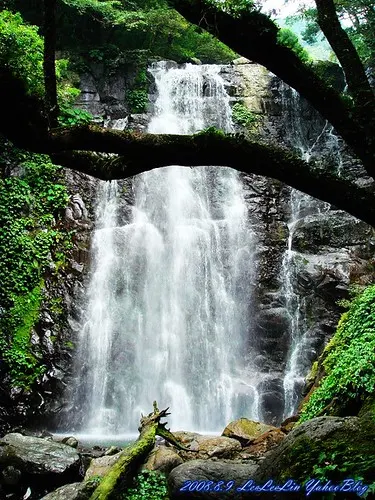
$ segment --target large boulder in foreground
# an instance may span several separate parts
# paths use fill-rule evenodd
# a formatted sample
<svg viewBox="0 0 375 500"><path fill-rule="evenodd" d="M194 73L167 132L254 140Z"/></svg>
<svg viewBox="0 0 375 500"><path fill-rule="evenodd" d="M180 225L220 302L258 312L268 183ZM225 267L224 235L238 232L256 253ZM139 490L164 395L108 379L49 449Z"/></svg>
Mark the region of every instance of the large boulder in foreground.
<svg viewBox="0 0 375 500"><path fill-rule="evenodd" d="M246 464L235 462L223 462L208 460L192 460L177 467L172 471L168 478L168 487L171 499L175 499L184 498L189 500L197 498L201 499L222 498L229 499L234 498L238 499L242 497L240 493L236 491L236 488L246 483L252 476L257 467L255 463L250 461ZM196 488L201 481L201 486L206 486L212 491L197 491ZM235 481L231 487L230 481Z"/></svg>
<svg viewBox="0 0 375 500"><path fill-rule="evenodd" d="M27 436L17 433L11 433L0 439L0 491L3 487L5 495L14 495L9 498L22 498L30 490L33 498L40 498L52 490L64 484L81 480L80 471L81 460L76 450L70 446L47 439Z"/></svg>
<svg viewBox="0 0 375 500"><path fill-rule="evenodd" d="M80 463L80 458L76 450L69 446L64 444L55 442L47 439L27 436L17 433L11 433L0 439L0 465L5 466L12 465L18 468L22 472L29 474L46 475L57 475L66 474L70 472L78 471Z"/></svg>
<svg viewBox="0 0 375 500"><path fill-rule="evenodd" d="M43 497L41 500L81 500L82 496L81 492L82 490L82 483L74 483L65 485L50 493Z"/></svg>
<svg viewBox="0 0 375 500"><path fill-rule="evenodd" d="M370 413L361 418L355 417L317 417L296 426L285 438L278 447L271 451L260 464L252 479L257 482L263 482L271 478L281 482L290 478L303 483L306 478L316 476L316 469L324 470L326 478L335 481L340 481L346 478L362 477L364 483L371 484L375 475L375 419Z"/></svg>

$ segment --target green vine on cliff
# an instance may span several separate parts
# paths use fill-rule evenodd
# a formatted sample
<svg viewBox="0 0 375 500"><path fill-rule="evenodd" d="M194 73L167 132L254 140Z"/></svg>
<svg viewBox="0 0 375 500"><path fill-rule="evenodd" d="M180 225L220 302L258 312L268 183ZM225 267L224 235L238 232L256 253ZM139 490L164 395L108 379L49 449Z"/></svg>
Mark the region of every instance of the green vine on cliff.
<svg viewBox="0 0 375 500"><path fill-rule="evenodd" d="M321 414L336 414L354 402L363 399L375 391L375 284L366 289L352 301L349 310L342 315L336 333L327 346L323 354L323 364L326 374L303 408L300 419L300 423ZM337 404L330 404L336 400Z"/></svg>
<svg viewBox="0 0 375 500"><path fill-rule="evenodd" d="M58 218L68 202L67 192L62 180L60 167L53 165L47 156L28 153L12 147L10 143L3 140L0 144L0 169L2 173L0 177L0 246L2 250L0 258L0 356L5 364L0 367L10 374L12 384L27 389L43 371L43 367L32 351L31 332L37 322L43 297L43 280L46 274L56 272L56 256L60 259L59 266L64 265L61 259L70 246L70 236L59 227Z"/></svg>

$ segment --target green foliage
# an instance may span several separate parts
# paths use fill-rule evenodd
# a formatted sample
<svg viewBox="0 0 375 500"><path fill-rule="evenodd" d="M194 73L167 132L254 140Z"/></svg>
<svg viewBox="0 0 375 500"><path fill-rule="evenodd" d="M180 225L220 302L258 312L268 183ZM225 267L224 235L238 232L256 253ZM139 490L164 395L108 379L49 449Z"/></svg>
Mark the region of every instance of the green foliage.
<svg viewBox="0 0 375 500"><path fill-rule="evenodd" d="M2 250L0 257L0 310L6 311L0 316L0 355L7 363L13 384L26 388L39 376L43 369L32 354L30 342L30 332L37 319L42 297L42 281L46 271L51 272L55 268L54 255L59 254L60 266L64 264L64 254L70 247L70 237L58 228L57 222L60 212L65 208L68 198L65 186L61 182L60 168L52 164L47 156L28 153L15 149L7 142L3 141L0 145L2 154L0 164L4 173L0 180L0 246ZM20 171L18 175L6 176L5 172L17 167Z"/></svg>
<svg viewBox="0 0 375 500"><path fill-rule="evenodd" d="M77 54L87 62L93 61L105 63L106 67L131 62L135 52L147 53L147 57L158 57L176 60L178 62L186 62L196 57L206 63L228 63L237 56L233 51L202 29L189 23L173 9L169 8L167 0L134 0L121 2L90 0L64 0L57 5L57 18L63 18L64 22L60 24L57 33L57 49ZM19 10L28 22L41 26L43 22L42 10L36 8L34 0L14 0L14 8Z"/></svg>
<svg viewBox="0 0 375 500"><path fill-rule="evenodd" d="M25 24L20 14L3 11L0 15L0 63L9 67L14 75L23 80L29 93L44 96L43 63L43 40L38 34L38 27ZM74 109L73 105L80 91L71 85L72 74L69 70L69 61L65 59L56 60L56 73L58 85L58 101L61 113L59 119L60 125L67 126L84 124L91 121L92 116L85 111Z"/></svg>
<svg viewBox="0 0 375 500"><path fill-rule="evenodd" d="M29 26L24 23L20 14L5 10L0 13L0 64L9 67L13 74L25 81L27 91L31 94L35 94L40 96L44 95L43 76L43 42L41 38L38 34L38 28L34 26Z"/></svg>
<svg viewBox="0 0 375 500"><path fill-rule="evenodd" d="M353 458L344 454L342 449L338 448L337 450L321 450L313 466L312 473L312 478L321 480L322 482L329 480L333 473L337 477L344 478L353 477L353 466L355 462L353 464ZM352 478L356 481L361 481L366 484L366 480L362 477L356 475ZM368 494L374 491L375 483L372 483L366 493L367 493ZM365 493L362 498L368 497Z"/></svg>
<svg viewBox="0 0 375 500"><path fill-rule="evenodd" d="M7 321L2 321L13 334L12 342L8 347L3 336L0 340L0 347L3 352L3 359L10 368L9 372L13 383L19 386L28 388L32 381L43 373L44 367L40 366L30 349L30 341L31 331L37 320L42 299L41 288L43 286L39 285L28 293L18 296L14 299L14 305L9 312Z"/></svg>
<svg viewBox="0 0 375 500"><path fill-rule="evenodd" d="M283 28L278 31L277 41L279 45L283 45L291 49L299 58L302 62L306 63L310 62L310 57L307 51L303 48L299 42L297 35L287 28Z"/></svg>
<svg viewBox="0 0 375 500"><path fill-rule="evenodd" d="M117 0L111 0L107 1L103 0L62 0L65 5L76 10L80 14L88 14L96 18L105 24L114 25L123 23L125 15L122 8L122 2Z"/></svg>
<svg viewBox="0 0 375 500"><path fill-rule="evenodd" d="M167 500L168 498L167 482L166 478L163 474L153 471L144 470L136 477L134 487L128 488L122 497L123 500Z"/></svg>
<svg viewBox="0 0 375 500"><path fill-rule="evenodd" d="M326 374L303 408L301 415L300 422L307 420L321 414L324 409L335 397L342 409L352 401L364 398L375 391L375 284L364 290L362 294L356 297L351 304L350 309L342 315L336 333L327 346L323 354L324 358L323 364Z"/></svg>
<svg viewBox="0 0 375 500"><path fill-rule="evenodd" d="M93 475L95 476L91 476L86 482L86 485L90 488L91 488L95 489L100 483L102 480L102 476L98 475Z"/></svg>
<svg viewBox="0 0 375 500"><path fill-rule="evenodd" d="M194 134L196 136L210 136L225 137L225 135L226 135L224 131L213 126L209 127L208 127Z"/></svg>
<svg viewBox="0 0 375 500"><path fill-rule="evenodd" d="M232 109L232 118L233 122L244 127L248 128L255 124L258 120L258 117L252 112L244 105L240 103L236 103Z"/></svg>
<svg viewBox="0 0 375 500"><path fill-rule="evenodd" d="M338 16L341 21L345 20L345 28L355 47L360 57L365 65L375 65L375 13L373 0L362 0L358 1L350 0L336 0L335 5ZM316 43L319 39L323 39L323 35L317 22L317 10L314 8L307 8L302 11L302 16L298 16L306 21L306 28L303 33L303 40L310 44Z"/></svg>
<svg viewBox="0 0 375 500"><path fill-rule="evenodd" d="M316 74L325 81L326 84L331 86L338 91L342 91L345 87L345 83L341 67L337 64L327 60L321 60L314 62L313 67Z"/></svg>
<svg viewBox="0 0 375 500"><path fill-rule="evenodd" d="M147 111L148 97L147 90L141 89L134 89L126 91L126 100L130 108L131 113L143 113Z"/></svg>
<svg viewBox="0 0 375 500"><path fill-rule="evenodd" d="M250 12L256 9L258 10L261 6L261 2L256 1L252 0L207 0L207 4L211 4L219 8L225 12L228 13L234 17L239 17L247 12Z"/></svg>

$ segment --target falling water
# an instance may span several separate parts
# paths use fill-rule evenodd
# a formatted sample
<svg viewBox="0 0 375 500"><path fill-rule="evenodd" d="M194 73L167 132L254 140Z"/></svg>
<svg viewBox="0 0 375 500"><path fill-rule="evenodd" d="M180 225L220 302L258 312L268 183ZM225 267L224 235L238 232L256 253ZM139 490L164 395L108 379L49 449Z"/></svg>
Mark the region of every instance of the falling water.
<svg viewBox="0 0 375 500"><path fill-rule="evenodd" d="M239 174L232 169L220 167L187 168L172 166L145 173L133 179L133 190L135 199L131 221L121 220L118 208L120 193L116 183L102 183L97 211L97 225L92 244L93 269L88 291L87 320L83 326L77 360L76 394L72 407L82 413L81 431L97 435L136 431L140 413L149 412L155 399L161 407L171 407L171 427L189 430L219 431L232 419L243 415L259 419L257 377L250 364L244 367L245 351L251 338L251 294L255 279L254 236L250 226ZM157 88L157 98L149 129L150 133L168 133L187 134L212 126L231 131L231 113L219 66L192 66L168 68L165 63L157 63L151 69Z"/></svg>
<svg viewBox="0 0 375 500"><path fill-rule="evenodd" d="M292 415L295 411L299 402L306 375L311 365L312 353L309 347L308 328L306 320L306 308L305 299L300 294L297 289L298 259L302 259L299 253L293 250L293 239L295 231L301 221L310 215L324 213L330 208L329 204L320 201L292 188L290 196L290 218L288 224L288 236L287 245L282 262L280 281L286 309L288 313L290 346L287 358L287 364L283 380L285 404L284 411L284 418ZM301 100L297 92L284 84L282 88L283 104L288 133L286 141L297 150L305 161L309 161L312 153L321 140L327 140L327 135L331 136L332 130L327 121L323 126L321 131L312 139L308 139L302 125Z"/></svg>

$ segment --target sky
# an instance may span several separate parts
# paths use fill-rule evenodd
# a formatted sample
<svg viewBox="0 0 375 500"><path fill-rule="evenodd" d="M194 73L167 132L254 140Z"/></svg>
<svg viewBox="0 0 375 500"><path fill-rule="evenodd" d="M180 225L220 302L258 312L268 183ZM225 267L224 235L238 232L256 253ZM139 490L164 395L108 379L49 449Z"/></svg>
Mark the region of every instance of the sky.
<svg viewBox="0 0 375 500"><path fill-rule="evenodd" d="M299 1L301 0L288 0L287 2L284 0L263 0L263 10L266 12L272 9L277 9L281 13L276 17L284 18L291 15L295 14L298 9L300 5L304 4L309 5L314 5L314 2L311 0Z"/></svg>

